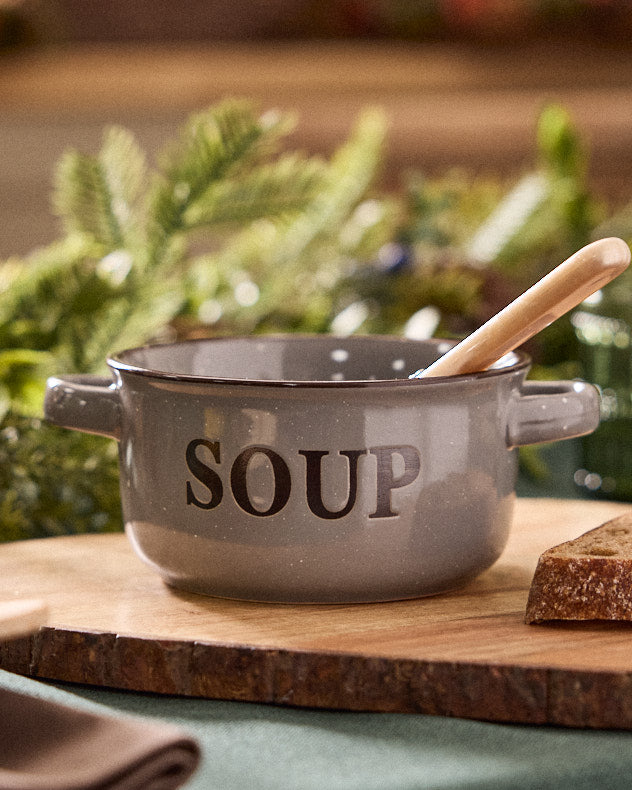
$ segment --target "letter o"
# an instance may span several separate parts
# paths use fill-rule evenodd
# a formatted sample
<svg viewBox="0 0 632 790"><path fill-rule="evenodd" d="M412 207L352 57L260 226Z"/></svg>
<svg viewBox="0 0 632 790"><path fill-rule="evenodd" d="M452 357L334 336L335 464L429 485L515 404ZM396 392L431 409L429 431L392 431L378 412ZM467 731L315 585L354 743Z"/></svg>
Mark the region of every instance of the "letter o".
<svg viewBox="0 0 632 790"><path fill-rule="evenodd" d="M261 517L274 515L284 508L289 499L291 490L291 477L289 468L281 456L273 450L259 446L253 446L245 449L238 455L232 466L230 474L231 489L236 502L241 509L252 515ZM272 502L268 509L262 511L255 508L250 499L247 486L247 471L250 460L257 454L264 454L268 459L272 467L274 482L274 494Z"/></svg>

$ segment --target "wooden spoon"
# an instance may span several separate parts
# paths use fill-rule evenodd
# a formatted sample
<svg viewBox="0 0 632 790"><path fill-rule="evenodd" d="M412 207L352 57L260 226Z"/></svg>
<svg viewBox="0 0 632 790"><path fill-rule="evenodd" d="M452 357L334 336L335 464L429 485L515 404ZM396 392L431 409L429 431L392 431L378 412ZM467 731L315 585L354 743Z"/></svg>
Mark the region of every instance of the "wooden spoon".
<svg viewBox="0 0 632 790"><path fill-rule="evenodd" d="M471 373L485 370L507 353L520 345L623 272L630 263L631 251L627 244L621 239L613 237L599 240L584 247L554 269L469 336L455 346L427 368L416 371L409 378L421 378Z"/></svg>

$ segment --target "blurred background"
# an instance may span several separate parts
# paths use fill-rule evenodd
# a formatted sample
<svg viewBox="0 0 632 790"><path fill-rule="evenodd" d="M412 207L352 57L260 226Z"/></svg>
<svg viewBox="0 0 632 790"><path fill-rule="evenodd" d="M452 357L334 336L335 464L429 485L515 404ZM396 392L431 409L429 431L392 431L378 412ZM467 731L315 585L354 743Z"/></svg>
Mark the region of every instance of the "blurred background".
<svg viewBox="0 0 632 790"><path fill-rule="evenodd" d="M347 135L356 115L366 105L382 106L388 117L389 131L381 177L390 186L400 186L402 171L415 167L434 175L458 164L493 175L517 174L533 162L535 120L544 104L553 100L566 107L591 150L590 181L599 192L615 200L626 199L632 163L632 44L632 7L614 0L237 0L231 3L197 0L174 4L160 0L22 0L0 2L0 107L1 193L0 255L22 253L55 236L57 230L49 208L50 177L55 160L69 144L95 151L104 124L121 123L132 129L147 148L154 152L192 112L230 95L253 97L262 108L277 107L298 112L299 123L291 143L315 152L330 152Z"/></svg>
<svg viewBox="0 0 632 790"><path fill-rule="evenodd" d="M107 352L153 339L271 331L403 333L411 337L464 335L583 244L609 234L632 240L632 6L613 0L317 0L184 1L0 0L0 448L0 539L119 528L115 444L40 425L42 387L49 372L101 372ZM528 347L534 361L532 378L589 378L604 392L604 422L592 438L522 451L520 493L632 499L631 360L629 347L632 312L629 280L621 277L615 286L545 332Z"/></svg>

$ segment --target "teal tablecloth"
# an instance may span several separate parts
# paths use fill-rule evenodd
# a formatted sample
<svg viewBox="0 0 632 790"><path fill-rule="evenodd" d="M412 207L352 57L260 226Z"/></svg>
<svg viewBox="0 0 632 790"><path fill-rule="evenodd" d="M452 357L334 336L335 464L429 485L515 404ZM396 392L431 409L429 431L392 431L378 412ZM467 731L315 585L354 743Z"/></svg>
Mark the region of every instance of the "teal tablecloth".
<svg viewBox="0 0 632 790"><path fill-rule="evenodd" d="M632 733L505 725L426 716L298 710L255 704L156 696L76 686L56 687L0 671L0 686L74 706L161 719L179 725L197 738L203 752L203 760L195 776L186 785L186 790L377 790L565 790L614 790L632 787Z"/></svg>

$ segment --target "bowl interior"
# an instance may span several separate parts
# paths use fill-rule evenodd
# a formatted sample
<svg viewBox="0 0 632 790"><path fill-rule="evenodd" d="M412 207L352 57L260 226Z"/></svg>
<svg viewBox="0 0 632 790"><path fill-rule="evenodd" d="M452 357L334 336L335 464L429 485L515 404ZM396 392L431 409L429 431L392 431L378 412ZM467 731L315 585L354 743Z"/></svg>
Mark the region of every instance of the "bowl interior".
<svg viewBox="0 0 632 790"><path fill-rule="evenodd" d="M217 338L143 347L122 352L111 359L110 363L114 368L175 377L249 381L290 382L387 381L408 379L409 374L430 364L453 345L455 341L438 340L418 341L381 336L355 336L342 338L326 335L310 336L287 335L238 338ZM514 366L524 359L522 355L511 352L495 365L496 370Z"/></svg>

